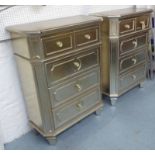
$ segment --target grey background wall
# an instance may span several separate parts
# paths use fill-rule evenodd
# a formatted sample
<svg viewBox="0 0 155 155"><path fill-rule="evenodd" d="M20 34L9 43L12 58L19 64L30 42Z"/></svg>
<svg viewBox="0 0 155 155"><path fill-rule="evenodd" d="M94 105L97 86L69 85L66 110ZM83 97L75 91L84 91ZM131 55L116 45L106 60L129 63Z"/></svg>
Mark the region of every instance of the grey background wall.
<svg viewBox="0 0 155 155"><path fill-rule="evenodd" d="M9 33L5 32L5 27L9 25L32 22L49 19L59 18L61 17L77 15L82 14L88 14L93 12L97 12L107 10L111 10L116 9L134 7L130 5L112 6L114 5L106 6L101 5L99 6L96 5L92 6L87 5L83 6L76 6L66 5L64 6L16 6L9 9L0 13L0 70L0 120L1 124L0 124L3 135L1 140L5 143L9 142L19 137L30 130L30 128L28 124L28 120L24 100L20 85L20 81L18 75L11 45Z"/></svg>

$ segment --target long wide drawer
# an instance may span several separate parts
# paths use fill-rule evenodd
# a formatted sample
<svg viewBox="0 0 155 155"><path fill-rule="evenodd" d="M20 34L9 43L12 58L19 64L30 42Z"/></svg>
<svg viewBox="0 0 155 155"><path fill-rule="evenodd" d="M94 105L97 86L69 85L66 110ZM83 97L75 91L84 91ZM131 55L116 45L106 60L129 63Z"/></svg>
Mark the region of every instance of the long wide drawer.
<svg viewBox="0 0 155 155"><path fill-rule="evenodd" d="M141 34L137 35L139 36L135 35L137 36L124 37L120 39L120 55L122 55L133 52L133 51L146 46L147 44L147 36L148 34L146 33Z"/></svg>
<svg viewBox="0 0 155 155"><path fill-rule="evenodd" d="M100 91L101 90L97 89L92 92L87 94L85 94L85 96L80 97L80 98L70 102L69 104L65 105L62 107L58 109L53 109L53 113L55 125L55 128L57 128L64 124L64 123L68 123L73 119L77 117L81 114L90 109L97 104L100 103L101 99L100 95Z"/></svg>
<svg viewBox="0 0 155 155"><path fill-rule="evenodd" d="M49 89L52 103L53 108L54 107L61 104L67 100L71 99L82 93L90 88L95 86L96 85L100 85L100 77L99 68L96 68L96 69L90 72L90 71L79 76L75 78L71 81L66 81L66 82L55 86Z"/></svg>
<svg viewBox="0 0 155 155"><path fill-rule="evenodd" d="M133 84L137 82L138 80L146 78L145 77L146 68L145 70L145 64L143 64L143 65L132 72L129 73L125 75L120 76L119 85L119 90L121 91L129 87Z"/></svg>
<svg viewBox="0 0 155 155"><path fill-rule="evenodd" d="M99 50L98 49L94 49L86 52L84 52L81 54L80 54L63 59L60 60L55 62L51 62L45 63L45 68L47 76L48 85L50 86L54 83L59 82L62 80L67 78L68 77L85 70L91 67L96 66L99 64L98 55Z"/></svg>
<svg viewBox="0 0 155 155"><path fill-rule="evenodd" d="M120 72L126 71L127 69L131 69L130 68L135 66L146 61L146 49L142 49L144 50L140 50L142 51L129 57L124 58L120 59Z"/></svg>

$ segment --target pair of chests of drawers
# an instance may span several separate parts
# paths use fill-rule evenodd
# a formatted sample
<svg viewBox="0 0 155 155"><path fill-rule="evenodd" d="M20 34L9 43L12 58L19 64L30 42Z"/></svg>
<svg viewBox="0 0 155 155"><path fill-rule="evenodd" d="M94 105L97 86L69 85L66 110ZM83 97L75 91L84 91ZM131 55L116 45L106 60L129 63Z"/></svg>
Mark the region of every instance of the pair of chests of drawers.
<svg viewBox="0 0 155 155"><path fill-rule="evenodd" d="M120 91L130 86L137 81L145 77L146 54L148 46L148 31L150 24L150 15L145 14L147 15L144 15L133 18L124 19L120 20L119 33L120 34L119 39L119 65L119 74L120 78L119 87Z"/></svg>
<svg viewBox="0 0 155 155"><path fill-rule="evenodd" d="M47 79L47 84L50 96L51 104L52 111L55 123L55 127L57 128L72 119L79 116L86 111L89 110L98 103L100 103L100 80L99 57L100 48L99 41L99 25L94 25L89 27L84 27L71 31L65 31L47 35L43 35L42 40L43 47L44 57L47 61L44 61L45 75Z"/></svg>

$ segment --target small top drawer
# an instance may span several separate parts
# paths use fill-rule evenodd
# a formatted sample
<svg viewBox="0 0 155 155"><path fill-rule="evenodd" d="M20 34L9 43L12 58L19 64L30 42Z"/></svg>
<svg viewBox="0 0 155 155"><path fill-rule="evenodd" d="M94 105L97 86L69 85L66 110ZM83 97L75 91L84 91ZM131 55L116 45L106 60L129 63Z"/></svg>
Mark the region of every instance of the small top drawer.
<svg viewBox="0 0 155 155"><path fill-rule="evenodd" d="M93 49L95 50L90 50L82 54L77 55L66 58L55 62L49 62L45 63L45 67L47 75L47 79L48 83L49 86L56 82L58 82L63 79L67 79L66 78L80 72L93 66L98 65L98 49Z"/></svg>
<svg viewBox="0 0 155 155"><path fill-rule="evenodd" d="M44 50L45 57L47 57L56 53L63 52L66 50L69 50L73 48L73 34L71 33L68 33L64 34L60 35L60 34L53 36L47 37L43 37L42 39Z"/></svg>
<svg viewBox="0 0 155 155"><path fill-rule="evenodd" d="M99 41L99 27L92 27L83 29L80 30L75 32L75 41L76 47L79 47L89 44Z"/></svg>
<svg viewBox="0 0 155 155"><path fill-rule="evenodd" d="M147 42L147 33L144 34L139 36L132 37L129 39L125 37L126 38L121 38L120 41L120 55L126 54L127 53L131 51L141 47L146 46Z"/></svg>
<svg viewBox="0 0 155 155"><path fill-rule="evenodd" d="M119 29L121 30L119 31L121 35L122 34L123 34L135 31L135 21L132 17L132 19L125 19L120 21L120 26L119 24L120 28Z"/></svg>
<svg viewBox="0 0 155 155"><path fill-rule="evenodd" d="M140 16L136 18L136 30L143 30L149 28L150 16L148 15L142 15L144 16Z"/></svg>

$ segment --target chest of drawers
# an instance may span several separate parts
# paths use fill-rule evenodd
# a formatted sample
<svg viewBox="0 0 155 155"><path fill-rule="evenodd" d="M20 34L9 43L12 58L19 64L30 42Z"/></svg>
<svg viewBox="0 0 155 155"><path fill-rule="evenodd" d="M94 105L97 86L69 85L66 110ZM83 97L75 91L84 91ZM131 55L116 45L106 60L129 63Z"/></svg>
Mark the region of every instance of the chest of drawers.
<svg viewBox="0 0 155 155"><path fill-rule="evenodd" d="M110 97L111 103L114 104L119 96L137 85L143 86L142 85L145 78L147 53L148 51L148 41L149 31L151 27L150 24L150 15L153 10L147 9L135 9L123 9L114 11L95 13L94 16L102 17L103 21L101 30L102 32L102 43L103 45L101 55L101 69L102 79L101 77L102 85L102 93Z"/></svg>
<svg viewBox="0 0 155 155"><path fill-rule="evenodd" d="M102 109L103 103L101 102L100 81L100 56L101 40L100 32L101 18L97 17L80 16L71 17L65 18L20 25L12 26L8 27L7 29L10 33L12 37L12 42L22 85L23 92L27 106L30 123L34 129L38 131L42 135L51 143L55 142L57 135L93 112L98 112Z"/></svg>

